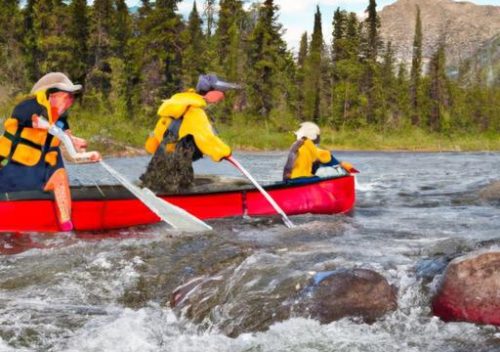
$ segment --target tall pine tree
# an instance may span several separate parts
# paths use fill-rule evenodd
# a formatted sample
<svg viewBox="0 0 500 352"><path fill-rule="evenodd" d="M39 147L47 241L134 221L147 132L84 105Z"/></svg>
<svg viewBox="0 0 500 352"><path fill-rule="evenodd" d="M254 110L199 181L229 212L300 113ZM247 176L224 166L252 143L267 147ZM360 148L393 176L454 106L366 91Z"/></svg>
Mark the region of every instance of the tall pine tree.
<svg viewBox="0 0 500 352"><path fill-rule="evenodd" d="M305 115L306 119L310 119L316 122L320 122L321 115L320 106L321 108L322 77L322 63L324 48L322 29L321 14L319 6L317 6L314 21L314 25L307 64L307 67L305 81Z"/></svg>
<svg viewBox="0 0 500 352"><path fill-rule="evenodd" d="M202 26L203 22L198 12L196 2L194 2L192 10L189 16L188 23L184 33L184 37L185 45L183 57L184 81L185 86L190 87L195 87L198 79L199 75L205 73L207 65L205 52L206 50L206 39L202 31Z"/></svg>
<svg viewBox="0 0 500 352"><path fill-rule="evenodd" d="M412 115L411 120L414 125L418 125L420 121L420 110L420 101L419 97L421 88L421 81L422 59L422 28L420 8L418 5L416 9L417 11L416 18L415 31L413 45L413 50L412 63L410 77L410 96L412 108Z"/></svg>
<svg viewBox="0 0 500 352"><path fill-rule="evenodd" d="M249 102L251 111L263 117L269 117L271 110L277 106L283 87L278 79L279 74L283 67L283 63L286 53L286 45L280 35L281 26L277 22L277 13L278 7L275 5L273 0L265 0L259 11L259 16L253 32L249 38L248 57L248 67L252 68L248 72L247 85Z"/></svg>

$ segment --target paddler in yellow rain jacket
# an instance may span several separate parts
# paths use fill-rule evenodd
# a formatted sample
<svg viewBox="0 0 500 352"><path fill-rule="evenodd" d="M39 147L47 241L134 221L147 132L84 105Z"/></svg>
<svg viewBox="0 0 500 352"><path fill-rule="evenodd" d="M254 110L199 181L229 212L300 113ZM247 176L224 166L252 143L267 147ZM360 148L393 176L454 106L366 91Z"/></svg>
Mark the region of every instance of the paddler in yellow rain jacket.
<svg viewBox="0 0 500 352"><path fill-rule="evenodd" d="M147 170L141 177L143 185L159 193L173 193L190 187L194 179L192 163L206 155L210 156L213 161L218 162L231 155L231 149L216 135L205 111L207 104L216 104L224 99L224 92L230 89L240 89L238 85L222 81L215 75L200 75L196 90L191 90L173 95L170 99L164 101L158 111L159 119L153 132L146 141L145 150L154 156L149 164Z"/></svg>
<svg viewBox="0 0 500 352"><path fill-rule="evenodd" d="M53 192L56 202L57 214L61 230L66 231L72 230L73 226L71 219L71 197L68 178L59 147L62 141L72 160L76 162L95 162L101 159L99 152L86 152L87 142L72 135L67 120L67 111L73 104L75 95L81 91L81 85L75 85L64 73L54 72L44 76L33 86L30 96L16 106L10 118L5 121L3 134L0 138L0 192L5 193L23 191L33 191L40 190Z"/></svg>
<svg viewBox="0 0 500 352"><path fill-rule="evenodd" d="M306 182L323 177L328 177L333 175L325 171L330 167L342 166L341 172L358 172L348 162L340 162L332 155L330 151L322 149L316 146L320 143L320 129L315 123L309 122L303 122L295 133L297 140L291 147L288 158L283 171L283 180L289 182L296 182L294 183Z"/></svg>

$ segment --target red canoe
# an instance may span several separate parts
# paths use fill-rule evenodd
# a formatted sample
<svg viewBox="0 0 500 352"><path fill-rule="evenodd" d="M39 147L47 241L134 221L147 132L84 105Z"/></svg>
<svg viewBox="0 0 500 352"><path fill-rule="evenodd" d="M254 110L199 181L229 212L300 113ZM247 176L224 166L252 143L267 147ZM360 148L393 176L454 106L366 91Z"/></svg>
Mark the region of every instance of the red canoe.
<svg viewBox="0 0 500 352"><path fill-rule="evenodd" d="M159 219L127 190L120 186L72 187L73 207L73 221L76 231L96 231L129 227L157 223ZM266 189L287 214L292 215L308 213L320 214L348 213L354 206L355 199L354 176L342 176L314 181L304 184L292 184L278 183L265 187ZM210 190L195 193L161 196L166 200L184 209L201 219L205 220L246 215L253 216L263 216L276 214L272 207L257 190L248 186L233 187L216 191ZM54 202L51 194L35 191L0 194L0 232L55 232L59 230L56 218Z"/></svg>

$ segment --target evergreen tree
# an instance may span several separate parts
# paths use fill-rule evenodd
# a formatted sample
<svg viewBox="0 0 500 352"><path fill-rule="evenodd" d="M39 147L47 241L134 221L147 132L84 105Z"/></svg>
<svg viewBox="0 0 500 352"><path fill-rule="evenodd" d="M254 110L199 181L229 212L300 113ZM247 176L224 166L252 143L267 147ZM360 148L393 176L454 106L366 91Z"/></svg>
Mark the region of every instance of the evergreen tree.
<svg viewBox="0 0 500 352"><path fill-rule="evenodd" d="M199 75L205 73L206 69L205 42L206 39L202 31L202 20L198 12L196 2L194 2L192 10L189 16L188 23L184 33L186 42L183 56L184 80L185 86L190 87L195 87L198 80Z"/></svg>
<svg viewBox="0 0 500 352"><path fill-rule="evenodd" d="M322 80L322 62L324 46L322 31L321 13L318 5L317 7L314 20L314 26L307 63L307 67L305 81L305 115L306 119L311 119L318 123L322 115L320 110L321 104Z"/></svg>
<svg viewBox="0 0 500 352"><path fill-rule="evenodd" d="M346 36L347 26L347 11L342 11L338 7L334 13L332 25L333 26L332 41L333 45L332 50L333 61L339 61L346 58L346 52L347 40Z"/></svg>
<svg viewBox="0 0 500 352"><path fill-rule="evenodd" d="M247 84L250 109L255 113L265 117L269 117L271 110L277 106L282 88L278 79L279 74L283 67L283 63L286 53L286 45L282 39L280 33L281 27L277 22L277 13L278 7L275 5L273 0L265 0L259 11L259 16L253 32L249 38L248 49L248 63L251 68L248 72Z"/></svg>
<svg viewBox="0 0 500 352"><path fill-rule="evenodd" d="M2 25L0 28L0 82L5 82L2 86L6 87L10 84L10 89L14 90L22 88L25 82L24 75L25 66L18 59L22 54L22 31L22 19L18 0L0 0L0 22Z"/></svg>
<svg viewBox="0 0 500 352"><path fill-rule="evenodd" d="M116 108L121 108L124 115L132 117L133 103L133 84L134 70L132 60L132 52L130 46L132 35L132 19L127 5L125 0L115 0L114 7L113 29L112 33L113 37L113 48L114 56L110 62L111 66L111 81L113 101Z"/></svg>
<svg viewBox="0 0 500 352"><path fill-rule="evenodd" d="M446 61L444 44L441 44L432 57L429 66L429 76L430 80L429 95L431 106L428 122L428 124L431 130L438 131L447 126L449 122L449 117L450 97L448 83L445 71Z"/></svg>
<svg viewBox="0 0 500 352"><path fill-rule="evenodd" d="M365 57L373 62L377 60L379 47L381 44L379 31L380 25L380 19L377 13L376 6L377 8L376 0L369 0L369 4L366 10L368 16L366 20L365 19L367 33L366 34L367 40L367 44L365 50Z"/></svg>
<svg viewBox="0 0 500 352"><path fill-rule="evenodd" d="M88 68L88 59L89 21L86 0L72 0L70 7L71 19L68 30L68 35L70 40L73 44L72 49L72 64L69 72L72 79L78 82L84 82Z"/></svg>
<svg viewBox="0 0 500 352"><path fill-rule="evenodd" d="M362 86L362 90L366 96L367 99L365 112L367 123L372 124L381 122L380 110L378 109L382 104L381 97L382 87L381 85L379 68L377 63L378 53L378 49L380 45L380 36L379 34L380 20L376 9L377 5L375 0L370 0L368 8L366 10L368 16L365 22L365 31L366 29L364 44L365 71Z"/></svg>
<svg viewBox="0 0 500 352"><path fill-rule="evenodd" d="M32 82L36 82L40 75L39 61L40 57L40 52L36 36L35 23L35 13L34 11L37 0L28 0L23 12L24 22L23 31L24 57L27 69L28 80Z"/></svg>
<svg viewBox="0 0 500 352"><path fill-rule="evenodd" d="M296 109L300 119L305 121L304 110L304 97L305 88L304 83L306 71L306 62L308 55L308 36L307 32L304 32L301 38L297 60L297 74L296 78L297 86L297 107Z"/></svg>
<svg viewBox="0 0 500 352"><path fill-rule="evenodd" d="M67 5L60 0L34 1L32 9L33 13L32 21L33 25L33 37L35 41L37 66L40 74L44 74L53 71L69 72L72 65L72 43L65 30L69 27L70 18L67 9Z"/></svg>
<svg viewBox="0 0 500 352"><path fill-rule="evenodd" d="M91 19L91 34L89 39L90 57L89 63L91 68L86 80L86 91L91 92L95 94L102 95L107 98L111 90L111 76L112 70L110 60L113 54L113 25L114 12L112 0L94 0Z"/></svg>
<svg viewBox="0 0 500 352"><path fill-rule="evenodd" d="M410 86L410 96L412 108L412 116L411 120L414 125L418 125L420 120L419 114L420 103L419 98L421 87L422 54L422 27L421 20L420 7L417 6L416 23L415 28L415 32L413 44L413 51L411 71Z"/></svg>
<svg viewBox="0 0 500 352"><path fill-rule="evenodd" d="M136 51L137 59L140 67L141 95L141 102L150 109L154 109L158 103L160 99L165 99L173 94L182 90L182 38L183 24L180 16L176 13L178 0L157 0L155 6L148 13L141 23L140 34L140 41L135 48L141 51Z"/></svg>
<svg viewBox="0 0 500 352"><path fill-rule="evenodd" d="M227 60L229 53L232 39L231 36L231 30L234 35L238 36L239 26L241 19L242 5L242 1L238 0L221 0L220 3L219 18L216 31L217 49L217 53L220 66L224 69L226 68Z"/></svg>

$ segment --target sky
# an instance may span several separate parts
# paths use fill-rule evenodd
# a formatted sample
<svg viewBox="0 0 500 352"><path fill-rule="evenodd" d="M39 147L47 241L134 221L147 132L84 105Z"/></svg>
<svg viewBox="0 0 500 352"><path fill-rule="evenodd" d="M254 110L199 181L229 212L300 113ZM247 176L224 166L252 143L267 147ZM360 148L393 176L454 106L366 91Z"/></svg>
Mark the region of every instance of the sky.
<svg viewBox="0 0 500 352"><path fill-rule="evenodd" d="M316 10L316 5L319 5L322 15L322 28L324 37L327 44L331 39L332 26L331 24L334 11L338 7L350 11L362 14L367 6L369 0L275 0L280 8L279 15L280 13L279 21L286 30L284 37L288 43L289 47L296 50L299 44L302 35L304 31L312 32L314 18L314 14ZM179 3L179 10L186 18L193 6L193 0L184 0ZM493 5L500 6L500 0L469 0L469 2L482 5ZM395 2L395 0L377 0L378 10L381 10L385 6ZM140 0L126 0L130 7L140 4ZM198 9L200 10L204 0L197 0ZM248 0L245 2L253 2Z"/></svg>

